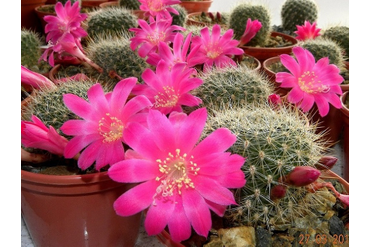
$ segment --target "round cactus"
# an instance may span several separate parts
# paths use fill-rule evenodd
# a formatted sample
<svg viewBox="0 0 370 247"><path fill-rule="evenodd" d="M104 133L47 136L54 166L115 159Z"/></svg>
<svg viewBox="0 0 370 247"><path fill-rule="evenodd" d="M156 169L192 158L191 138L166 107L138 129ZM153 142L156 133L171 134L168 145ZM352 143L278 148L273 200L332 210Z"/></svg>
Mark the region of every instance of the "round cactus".
<svg viewBox="0 0 370 247"><path fill-rule="evenodd" d="M179 13L178 15L171 13L172 19L173 17L172 24L173 25L177 25L183 27L186 25L186 19L188 14L187 10L183 7L179 5L173 5L173 8L177 10Z"/></svg>
<svg viewBox="0 0 370 247"><path fill-rule="evenodd" d="M349 60L349 27L345 26L334 26L325 30L322 36L323 38L327 38L332 40L336 42L345 52L345 54L344 55L346 60Z"/></svg>
<svg viewBox="0 0 370 247"><path fill-rule="evenodd" d="M329 58L331 64L335 64L340 69L344 68L344 57L343 55L344 53L342 49L336 42L326 38L321 37L317 37L319 38L304 41L304 42L299 43L299 46L303 47L303 48L308 50L312 53L315 58L317 62L320 58L327 57Z"/></svg>
<svg viewBox="0 0 370 247"><path fill-rule="evenodd" d="M277 110L272 109L268 104L246 105L239 107L227 107L213 109L213 114L209 116L204 132L204 136L221 127L226 127L237 136L237 142L228 150L232 153L241 155L246 158L242 168L247 181L244 187L237 192L236 196L238 205L229 209L226 216L231 218L236 224L249 225L263 225L269 228L277 229L291 223L307 214L312 214L309 203L303 203L307 194L306 188L286 185L282 179L290 173L296 167L304 166L313 167L319 161L325 151L324 147L320 141L321 135L315 133L315 127L308 124L308 119L295 108L282 106Z"/></svg>
<svg viewBox="0 0 370 247"><path fill-rule="evenodd" d="M271 29L271 20L270 11L263 5L255 5L248 3L243 3L238 5L232 10L229 18L229 22L228 27L234 30L234 38L239 41L245 30L246 24L249 17L252 21L257 19L263 25L254 38L249 41L248 46L259 46L263 47L267 44L270 37Z"/></svg>
<svg viewBox="0 0 370 247"><path fill-rule="evenodd" d="M87 30L88 34L91 38L95 38L101 35L111 34L112 35L119 35L123 32L128 32L128 29L132 28L137 26L137 18L131 11L124 8L118 7L112 7L108 8L101 8L98 10L91 12L87 20Z"/></svg>
<svg viewBox="0 0 370 247"><path fill-rule="evenodd" d="M204 106L211 107L215 105L228 104L234 105L247 103L251 104L267 102L268 96L273 93L273 88L269 81L259 73L250 69L244 65L240 65L235 67L229 67L221 69L213 69L209 72L199 75L203 80L203 84L194 90L193 94L202 99Z"/></svg>
<svg viewBox="0 0 370 247"><path fill-rule="evenodd" d="M137 0L119 0L119 2L118 2L120 7L123 7L127 9L134 10L139 10L140 8L141 3Z"/></svg>
<svg viewBox="0 0 370 247"><path fill-rule="evenodd" d="M130 48L130 44L129 35L123 33L119 36L112 36L100 37L97 39L89 42L86 51L89 57L103 69L103 73L97 75L96 71L91 71L91 76L95 77L104 83L106 83L112 90L119 79L114 75L117 75L122 78L132 77L137 77L140 83L141 79L141 75L145 69L149 67L149 66L143 58L139 57L137 53Z"/></svg>
<svg viewBox="0 0 370 247"><path fill-rule="evenodd" d="M316 3L312 0L286 0L283 4L281 9L281 13L282 27L285 31L292 33L297 30L296 25L303 25L305 21L309 21L311 23L316 22L318 18L318 7Z"/></svg>
<svg viewBox="0 0 370 247"><path fill-rule="evenodd" d="M42 52L41 47L43 44L39 35L39 34L34 31L23 28L21 30L21 65L22 65L31 70L37 72L42 73L47 72L50 68L50 67L46 62L42 61L39 62Z"/></svg>
<svg viewBox="0 0 370 247"><path fill-rule="evenodd" d="M36 94L31 94L29 104L22 111L22 119L26 120L30 120L32 115L36 116L48 126L51 125L57 130L62 126L64 122L70 119L78 119L78 117L67 108L64 104L63 99L63 95L70 93L77 95L82 98L87 99L87 91L95 82L90 80L79 81L71 80L66 82L62 83L57 87L50 89L46 89L38 90Z"/></svg>

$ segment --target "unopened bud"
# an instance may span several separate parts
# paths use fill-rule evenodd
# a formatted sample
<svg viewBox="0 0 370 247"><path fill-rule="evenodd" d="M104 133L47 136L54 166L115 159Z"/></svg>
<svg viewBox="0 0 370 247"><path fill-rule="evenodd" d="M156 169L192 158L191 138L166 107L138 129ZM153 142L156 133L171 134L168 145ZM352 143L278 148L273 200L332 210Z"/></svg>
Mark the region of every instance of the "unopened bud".
<svg viewBox="0 0 370 247"><path fill-rule="evenodd" d="M221 13L217 12L216 15L217 20L219 21L223 20L222 19Z"/></svg>
<svg viewBox="0 0 370 247"><path fill-rule="evenodd" d="M349 206L349 195L340 194L338 198L341 202L347 206Z"/></svg>
<svg viewBox="0 0 370 247"><path fill-rule="evenodd" d="M298 166L293 169L293 171L289 173L285 181L287 184L299 187L308 185L312 183L317 180L321 173L320 171L312 167L306 166Z"/></svg>
<svg viewBox="0 0 370 247"><path fill-rule="evenodd" d="M281 103L281 99L279 95L277 94L272 94L268 96L268 101L271 105L276 106L280 105Z"/></svg>
<svg viewBox="0 0 370 247"><path fill-rule="evenodd" d="M280 185L275 185L271 190L270 196L271 200L274 200L283 198L286 194L286 186L282 185L278 184Z"/></svg>
<svg viewBox="0 0 370 247"><path fill-rule="evenodd" d="M338 160L339 159L333 156L323 156L315 166L317 169L322 170L328 170L332 168L336 163Z"/></svg>

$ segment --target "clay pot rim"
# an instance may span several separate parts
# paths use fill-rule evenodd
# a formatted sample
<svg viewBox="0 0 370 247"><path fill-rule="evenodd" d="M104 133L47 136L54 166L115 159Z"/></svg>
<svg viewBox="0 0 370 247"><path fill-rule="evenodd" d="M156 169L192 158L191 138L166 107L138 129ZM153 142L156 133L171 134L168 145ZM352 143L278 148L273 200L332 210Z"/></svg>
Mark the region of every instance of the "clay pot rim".
<svg viewBox="0 0 370 247"><path fill-rule="evenodd" d="M272 31L270 34L270 36L274 37L279 36L283 37L283 38L292 42L292 45L281 47L262 47L244 46L239 47L245 50L270 50L283 51L290 48L294 47L298 42L299 41L292 36L281 32Z"/></svg>
<svg viewBox="0 0 370 247"><path fill-rule="evenodd" d="M348 94L349 96L349 90L345 92L340 96L340 99L342 104L342 108L340 109L342 113L348 117L349 117L349 109L346 107L345 102L345 101L347 97Z"/></svg>

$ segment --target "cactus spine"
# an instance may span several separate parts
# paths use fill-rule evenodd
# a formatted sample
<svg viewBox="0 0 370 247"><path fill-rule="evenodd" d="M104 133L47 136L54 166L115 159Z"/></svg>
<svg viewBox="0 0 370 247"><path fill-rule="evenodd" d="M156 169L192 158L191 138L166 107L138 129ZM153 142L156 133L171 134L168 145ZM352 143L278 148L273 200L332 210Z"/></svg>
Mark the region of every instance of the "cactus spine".
<svg viewBox="0 0 370 247"><path fill-rule="evenodd" d="M231 130L238 137L236 142L228 151L244 156L246 160L242 168L245 174L247 183L236 195L238 206L230 208L225 215L231 220L241 225L264 225L271 229L283 229L306 215L311 216L311 206L307 199L307 193L306 188L287 186L285 197L275 200L271 194L272 189L282 184L280 178L285 176L297 166L308 166L313 167L320 159L324 151L324 146L319 142L321 135L315 133L315 127L308 124L308 120L294 108L282 107L278 110L274 110L265 103L257 106L247 105L236 107L214 108L213 114L209 116L204 132L205 136L218 128L225 127Z"/></svg>
<svg viewBox="0 0 370 247"><path fill-rule="evenodd" d="M265 6L261 5L255 5L248 3L242 3L237 6L232 10L229 18L229 22L228 27L234 30L234 38L239 41L245 30L246 24L249 17L252 21L257 20L262 23L262 28L258 32L254 38L248 43L248 46L259 46L263 47L267 44L270 37L271 29L271 19L269 10Z"/></svg>
<svg viewBox="0 0 370 247"><path fill-rule="evenodd" d="M344 55L346 60L349 60L349 27L345 26L334 26L325 30L322 36L323 38L327 38L332 40L336 42L345 52L345 54Z"/></svg>
<svg viewBox="0 0 370 247"><path fill-rule="evenodd" d="M177 25L183 27L185 27L186 23L187 14L188 14L186 9L183 7L177 4L178 5L173 5L173 8L177 10L179 13L178 15L171 13L172 19L173 17L172 24L173 25Z"/></svg>
<svg viewBox="0 0 370 247"><path fill-rule="evenodd" d="M281 9L281 13L282 27L284 30L292 33L297 30L296 25L303 25L305 21L309 21L311 23L317 21L318 17L318 7L313 0L286 0L283 4Z"/></svg>
<svg viewBox="0 0 370 247"><path fill-rule="evenodd" d="M140 8L141 3L137 0L119 0L119 2L118 2L120 7L123 7L127 9L134 10L139 10Z"/></svg>

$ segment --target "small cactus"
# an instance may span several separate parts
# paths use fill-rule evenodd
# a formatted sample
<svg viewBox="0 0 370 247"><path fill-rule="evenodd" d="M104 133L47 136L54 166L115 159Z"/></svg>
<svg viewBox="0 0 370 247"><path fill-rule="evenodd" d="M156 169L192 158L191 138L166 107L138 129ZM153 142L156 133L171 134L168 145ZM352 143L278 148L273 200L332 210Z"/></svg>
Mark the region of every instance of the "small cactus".
<svg viewBox="0 0 370 247"><path fill-rule="evenodd" d="M87 33L91 38L95 38L99 36L108 34L115 35L119 35L123 32L128 32L129 29L137 26L137 18L131 11L124 8L118 7L112 7L108 8L102 8L92 12L91 11L87 20Z"/></svg>
<svg viewBox="0 0 370 247"><path fill-rule="evenodd" d="M345 26L334 26L322 31L324 31L324 32L322 36L323 38L327 38L332 40L336 42L345 52L344 56L345 58L345 60L349 60L349 27Z"/></svg>
<svg viewBox="0 0 370 247"><path fill-rule="evenodd" d="M141 83L141 75L145 69L149 67L149 66L143 58L139 57L137 53L130 48L130 34L123 33L118 36L102 36L95 40L91 40L88 45L86 51L89 57L103 69L103 74L97 74L92 70L90 76L94 76L99 80L111 86L108 87L112 90L117 82L121 79L118 78L136 77Z"/></svg>
<svg viewBox="0 0 370 247"><path fill-rule="evenodd" d="M273 93L273 88L269 81L257 72L250 69L244 65L240 65L236 67L229 67L221 69L213 69L205 74L201 74L200 76L203 80L203 84L194 90L193 94L202 99L204 106L211 107L215 105L226 104L226 105L230 104L234 105L241 104L247 104L267 102L268 96Z"/></svg>
<svg viewBox="0 0 370 247"><path fill-rule="evenodd" d="M52 125L57 131L62 126L64 122L70 119L78 119L78 117L73 113L64 105L63 98L63 94L71 93L77 95L82 98L87 99L87 91L95 82L91 80L77 81L72 80L67 82L62 83L57 86L50 89L46 89L38 90L36 94L30 96L30 100L27 106L25 106L24 111L22 109L22 120L30 120L32 115L37 116L47 126Z"/></svg>
<svg viewBox="0 0 370 247"><path fill-rule="evenodd" d="M141 3L137 0L119 0L118 4L119 4L120 7L123 7L130 10L140 10L140 7Z"/></svg>
<svg viewBox="0 0 370 247"><path fill-rule="evenodd" d="M307 215L312 216L312 202L308 202L307 197L314 197L320 201L320 194L311 194L303 187L290 186L284 183L282 179L293 171L295 167L314 167L325 151L324 144L320 141L321 135L315 132L315 126L308 124L308 119L295 108L282 106L276 111L267 104L253 105L244 105L240 107L229 106L222 108L214 108L213 113L209 118L203 134L207 135L219 127L225 127L231 130L237 137L237 142L229 149L231 153L242 155L246 160L242 168L247 181L246 185L236 193L238 206L229 208L225 216L236 224L252 226L263 225L271 229L284 229L294 226L294 221Z"/></svg>
<svg viewBox="0 0 370 247"><path fill-rule="evenodd" d="M246 28L246 24L249 17L252 21L257 20L263 25L254 38L249 41L248 46L259 46L263 47L268 44L271 32L271 19L270 12L266 6L262 5L255 5L248 3L241 3L234 8L231 12L229 19L228 27L234 30L234 39L240 40Z"/></svg>
<svg viewBox="0 0 370 247"><path fill-rule="evenodd" d="M178 15L171 13L170 13L172 17L172 25L177 25L183 27L185 27L186 23L186 19L188 14L187 10L183 7L177 4L178 5L173 5L173 8L177 10L179 14Z"/></svg>
<svg viewBox="0 0 370 247"><path fill-rule="evenodd" d="M344 53L342 49L336 42L326 38L320 37L317 38L312 40L307 40L298 44L300 46L308 50L312 53L315 58L316 62L320 59L324 57L328 57L330 61L331 64L335 64L338 68L343 69L344 67L344 57L343 55Z"/></svg>
<svg viewBox="0 0 370 247"><path fill-rule="evenodd" d="M305 21L309 21L310 23L317 22L318 16L318 7L316 3L312 0L286 0L283 4L281 9L281 13L282 26L283 30L288 31L286 32L292 33L297 30L296 25L303 26Z"/></svg>

